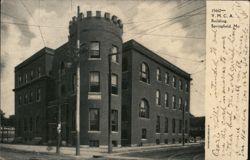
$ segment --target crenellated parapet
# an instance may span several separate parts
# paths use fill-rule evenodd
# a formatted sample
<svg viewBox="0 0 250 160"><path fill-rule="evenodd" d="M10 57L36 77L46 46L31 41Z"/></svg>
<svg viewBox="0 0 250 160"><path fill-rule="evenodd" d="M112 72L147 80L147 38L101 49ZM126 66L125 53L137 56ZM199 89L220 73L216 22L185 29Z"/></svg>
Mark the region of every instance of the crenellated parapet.
<svg viewBox="0 0 250 160"><path fill-rule="evenodd" d="M110 13L106 12L97 11L93 12L92 11L88 11L85 13L80 12L77 16L72 17L72 19L69 23L69 33L71 34L76 31L77 23L78 21L81 30L85 28L98 28L97 26L101 26L102 24L102 27L98 27L101 28L109 30L114 30L114 27L117 27L117 31L122 33L123 31L123 24L121 19L120 19L115 15L111 15Z"/></svg>

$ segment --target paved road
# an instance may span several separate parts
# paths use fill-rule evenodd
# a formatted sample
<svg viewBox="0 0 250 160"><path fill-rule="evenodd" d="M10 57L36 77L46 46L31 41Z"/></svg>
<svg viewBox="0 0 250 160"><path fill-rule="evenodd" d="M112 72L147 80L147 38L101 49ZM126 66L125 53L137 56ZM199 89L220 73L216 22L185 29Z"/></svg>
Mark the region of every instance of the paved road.
<svg viewBox="0 0 250 160"><path fill-rule="evenodd" d="M160 159L167 160L204 160L204 145L199 145L201 146L188 146L184 147L168 148L168 147L156 150L156 149L152 150L144 151L143 150L134 152L122 153L116 153L109 155L104 155L104 157L98 158L91 158L87 160L120 160L131 159L136 160L134 159L141 160L156 160ZM40 153L28 151L23 151L11 149L0 147L0 160L82 160L85 158L66 155L59 155L52 153Z"/></svg>
<svg viewBox="0 0 250 160"><path fill-rule="evenodd" d="M0 147L0 160L72 160L76 159L73 157L62 155L64 156L60 155L47 153L42 153L26 151L22 151L16 150L5 148Z"/></svg>
<svg viewBox="0 0 250 160"><path fill-rule="evenodd" d="M163 149L150 151L136 152L131 153L123 154L120 156L132 157L136 157L142 159L151 159L158 160L156 159L171 160L204 160L204 153L205 153L204 149L204 145L200 145L198 146L194 146L182 147L167 149L169 148Z"/></svg>

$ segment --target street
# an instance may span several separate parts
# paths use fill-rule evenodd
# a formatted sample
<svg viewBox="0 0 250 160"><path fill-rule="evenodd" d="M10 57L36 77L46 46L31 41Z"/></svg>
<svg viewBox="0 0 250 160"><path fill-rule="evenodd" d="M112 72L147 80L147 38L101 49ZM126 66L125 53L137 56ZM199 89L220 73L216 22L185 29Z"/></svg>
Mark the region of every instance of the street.
<svg viewBox="0 0 250 160"><path fill-rule="evenodd" d="M123 152L119 152L111 154L103 153L103 155L101 156L95 157L91 156L88 158L82 156L78 157L76 157L70 154L64 154L58 155L54 153L39 152L35 152L19 150L12 149L8 148L0 147L0 160L74 160L78 159L99 160L108 160L129 159L148 160L152 159L153 160L159 159L170 160L204 160L204 145L196 145L192 146L188 146L182 147L183 146L173 147L167 147L156 149L148 150L150 149L144 150L133 151ZM89 158L92 157L94 158Z"/></svg>
<svg viewBox="0 0 250 160"><path fill-rule="evenodd" d="M145 158L150 159L156 159L175 160L204 160L204 145L199 145L201 146L190 146L183 148L178 147L178 148L167 149L154 150L152 151L136 152L124 154L124 156L129 157Z"/></svg>

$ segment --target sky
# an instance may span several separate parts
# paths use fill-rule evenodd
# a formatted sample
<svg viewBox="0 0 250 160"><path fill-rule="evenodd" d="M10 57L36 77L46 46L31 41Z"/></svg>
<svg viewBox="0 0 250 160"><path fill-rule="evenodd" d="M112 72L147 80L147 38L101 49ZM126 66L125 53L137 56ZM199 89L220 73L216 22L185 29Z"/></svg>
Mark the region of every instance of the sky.
<svg viewBox="0 0 250 160"><path fill-rule="evenodd" d="M14 67L26 59L45 46L55 49L64 43L68 40L68 24L72 17L76 15L77 8L78 4L85 16L87 11L94 11L99 10L104 12L108 12L119 17L122 21L124 25L123 41L125 42L131 39L135 40L165 59L176 65L191 75L191 89L190 112L196 116L205 116L204 102L205 80L205 44L206 8L205 0L195 1L197 0L173 0L169 1L157 0L128 0L124 1L120 0L1 0L1 61L0 65L1 69L1 108L7 116L14 114L14 80Z"/></svg>

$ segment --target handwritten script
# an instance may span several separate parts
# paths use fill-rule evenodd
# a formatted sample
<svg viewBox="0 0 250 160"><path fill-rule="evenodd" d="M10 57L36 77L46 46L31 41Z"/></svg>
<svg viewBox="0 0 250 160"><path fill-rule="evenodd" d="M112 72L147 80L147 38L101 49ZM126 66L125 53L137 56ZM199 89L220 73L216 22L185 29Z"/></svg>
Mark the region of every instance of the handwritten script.
<svg viewBox="0 0 250 160"><path fill-rule="evenodd" d="M207 1L207 38L206 89L206 155L206 160L214 160L229 159L246 160L247 158L248 144L248 103L249 83L248 79L249 75L249 2L239 1Z"/></svg>

